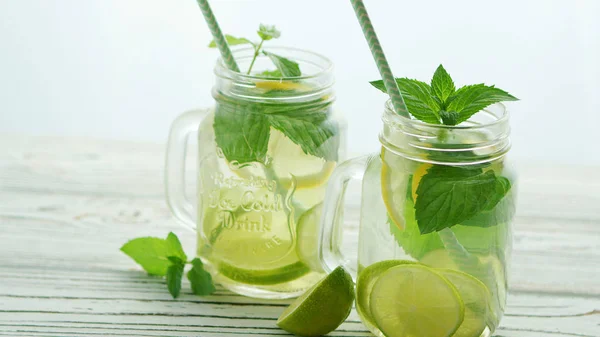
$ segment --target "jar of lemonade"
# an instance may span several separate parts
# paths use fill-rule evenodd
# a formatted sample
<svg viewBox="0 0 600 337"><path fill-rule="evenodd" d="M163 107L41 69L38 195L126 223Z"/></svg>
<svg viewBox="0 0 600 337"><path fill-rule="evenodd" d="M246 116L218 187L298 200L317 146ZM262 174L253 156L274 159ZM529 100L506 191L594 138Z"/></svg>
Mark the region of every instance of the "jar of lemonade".
<svg viewBox="0 0 600 337"><path fill-rule="evenodd" d="M459 125L430 124L396 114L388 101L383 116L383 129L380 135L381 152L351 160L340 165L332 175L324 207L321 252L329 271L341 263L356 275L356 308L362 320L375 335L390 337L425 336L488 337L495 330L504 312L507 292L507 262L510 258L512 238L512 219L515 211L516 185L515 174L505 157L510 149L508 115L502 103L491 105ZM357 264L351 264L341 253L341 202L347 181L358 177L362 178L362 193Z"/></svg>
<svg viewBox="0 0 600 337"><path fill-rule="evenodd" d="M317 255L318 227L325 186L338 161L344 158L345 123L333 108L334 101L332 64L326 57L307 51L290 48L267 48L268 52L282 56L297 63L303 75L295 77L281 77L268 72L274 66L266 54L254 59L254 48L234 51L234 56L241 69L246 69L251 62L254 70L250 75L229 70L220 59L215 68L216 81L212 93L216 103L213 108L188 112L180 116L174 123L171 130L167 158L167 192L169 204L175 216L197 232L197 253L218 283L235 292L248 296L268 298L284 298L297 296L318 281L324 275ZM185 145L188 134L198 132L197 203L187 202L184 193L184 169Z"/></svg>

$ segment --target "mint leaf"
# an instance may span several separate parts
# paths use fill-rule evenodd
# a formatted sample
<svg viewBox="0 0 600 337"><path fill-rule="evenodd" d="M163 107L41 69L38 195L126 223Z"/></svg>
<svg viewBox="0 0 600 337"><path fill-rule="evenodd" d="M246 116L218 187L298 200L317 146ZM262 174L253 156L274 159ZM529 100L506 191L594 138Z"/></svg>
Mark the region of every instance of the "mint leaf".
<svg viewBox="0 0 600 337"><path fill-rule="evenodd" d="M267 70L255 75L258 76L265 77L280 78L284 77L280 70L278 69L274 70Z"/></svg>
<svg viewBox="0 0 600 337"><path fill-rule="evenodd" d="M459 224L481 212L486 207L496 188L496 177L493 171L484 172L480 167L472 168L437 165L433 165L421 179L416 192L418 196L415 205L415 215L421 233L426 234Z"/></svg>
<svg viewBox="0 0 600 337"><path fill-rule="evenodd" d="M166 240L164 239L153 237L144 237L131 240L122 246L120 250L137 262L148 274L161 276L165 275L170 264L167 258L168 254L168 250Z"/></svg>
<svg viewBox="0 0 600 337"><path fill-rule="evenodd" d="M204 296L212 294L216 290L213 283L210 273L204 270L203 265L200 259L196 258L192 260L192 269L188 272L187 277L191 284L192 289L193 293L200 296Z"/></svg>
<svg viewBox="0 0 600 337"><path fill-rule="evenodd" d="M440 124L440 117L438 114L441 108L439 103L434 98L431 87L427 83L407 78L396 78L396 80L408 110L414 117L424 122L434 124ZM385 93L387 93L385 86L382 80L369 82L375 87Z"/></svg>
<svg viewBox="0 0 600 337"><path fill-rule="evenodd" d="M297 77L301 76L301 72L298 63L281 56L274 54L270 52L263 51L264 54L269 57L269 58L281 73L285 77Z"/></svg>
<svg viewBox="0 0 600 337"><path fill-rule="evenodd" d="M439 113L441 118L444 125L457 125L458 123L459 115L457 112L453 111L448 112L448 111L441 110Z"/></svg>
<svg viewBox="0 0 600 337"><path fill-rule="evenodd" d="M246 44L250 44L254 45L254 43L249 40L245 38L239 38L229 35L225 34L225 38L229 46L232 46ZM213 39L208 46L210 48L216 48L217 46L216 42Z"/></svg>
<svg viewBox="0 0 600 337"><path fill-rule="evenodd" d="M268 117L272 127L280 131L293 142L301 147L304 152L311 155L325 159L327 161L337 161L338 157L339 137L336 137L339 131L336 123L331 120L326 112L320 109L314 110L303 108L298 108L293 110L268 114Z"/></svg>
<svg viewBox="0 0 600 337"><path fill-rule="evenodd" d="M405 228L402 230L397 227L392 220L388 218L388 223L390 227L390 232L395 238L397 242L407 254L418 260L424 256L427 253L434 250L444 248L443 244L438 234L436 233L421 234L415 218L414 203L412 199L412 175L407 183L407 192L403 207L404 211Z"/></svg>
<svg viewBox="0 0 600 337"><path fill-rule="evenodd" d="M169 292L173 298L177 298L180 294L182 277L184 270L185 265L185 261L182 261L179 257L173 256L169 256L168 258L171 263L167 270L166 277L167 285Z"/></svg>
<svg viewBox="0 0 600 337"><path fill-rule="evenodd" d="M465 86L459 89L451 96L451 100L445 109L451 111L455 111L459 113L458 123L468 120L471 116L492 104L504 101L514 101L518 100L517 98L504 91L493 86L487 86L483 84Z"/></svg>
<svg viewBox="0 0 600 337"><path fill-rule="evenodd" d="M274 25L270 25L260 24L259 29L257 32L261 39L266 40L264 41L270 40L275 38L279 38L281 34L280 31L278 31Z"/></svg>
<svg viewBox="0 0 600 337"><path fill-rule="evenodd" d="M183 261L184 263L187 261L187 257L177 236L172 232L170 232L166 239L167 251L167 255L176 257Z"/></svg>
<svg viewBox="0 0 600 337"><path fill-rule="evenodd" d="M443 104L449 96L455 92L455 86L450 75L446 71L441 64L436 70L431 81L432 93L440 99L443 108Z"/></svg>
<svg viewBox="0 0 600 337"><path fill-rule="evenodd" d="M502 224L510 223L515 213L515 201L512 193L511 192L511 182L506 178L501 176L496 178L495 189L493 194L486 204L483 211L472 217L462 222L461 225L475 227L490 227Z"/></svg>
<svg viewBox="0 0 600 337"><path fill-rule="evenodd" d="M228 161L236 161L240 164L255 162L265 162L269 138L270 127L266 116L260 112L257 112L257 107L250 104L224 103L218 103L215 110L214 126L215 138L217 145L222 151Z"/></svg>

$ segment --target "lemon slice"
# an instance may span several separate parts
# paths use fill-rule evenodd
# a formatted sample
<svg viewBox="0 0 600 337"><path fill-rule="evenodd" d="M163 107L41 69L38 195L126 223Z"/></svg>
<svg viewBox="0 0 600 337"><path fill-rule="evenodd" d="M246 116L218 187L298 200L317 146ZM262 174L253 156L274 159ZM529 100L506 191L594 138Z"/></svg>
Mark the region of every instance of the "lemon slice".
<svg viewBox="0 0 600 337"><path fill-rule="evenodd" d="M271 90L306 90L311 88L307 85L302 83L289 81L283 81L273 80L271 81L259 81L255 83L256 88Z"/></svg>
<svg viewBox="0 0 600 337"><path fill-rule="evenodd" d="M401 158L393 154L389 153L382 147L382 158L381 181L382 197L389 216L392 221L401 231L406 227L406 220L403 213L403 206L407 197L408 178L404 176L401 168L402 162Z"/></svg>
<svg viewBox="0 0 600 337"><path fill-rule="evenodd" d="M415 264L416 262L408 260L385 260L370 265L364 269L359 273L356 285L356 294L357 310L363 319L367 320L369 325L376 326L371 316L370 305L370 295L375 283L381 274L392 267L405 264Z"/></svg>
<svg viewBox="0 0 600 337"><path fill-rule="evenodd" d="M277 321L277 325L281 328L291 333L301 336L319 336L324 335L335 329L347 318L350 313L354 299L354 284L351 277L342 267L338 267L318 283L297 299L287 308L286 308Z"/></svg>
<svg viewBox="0 0 600 337"><path fill-rule="evenodd" d="M485 285L479 280L468 274L454 270L444 269L436 270L449 280L455 286L461 297L465 306L465 312L463 322L452 337L479 337L487 327L487 318L489 314L489 305L491 294Z"/></svg>
<svg viewBox="0 0 600 337"><path fill-rule="evenodd" d="M409 336L446 337L452 336L463 322L465 308L457 290L448 280L428 267L416 265L400 265L389 269L381 275L374 285L370 298L371 313L379 329L388 337L405 337Z"/></svg>

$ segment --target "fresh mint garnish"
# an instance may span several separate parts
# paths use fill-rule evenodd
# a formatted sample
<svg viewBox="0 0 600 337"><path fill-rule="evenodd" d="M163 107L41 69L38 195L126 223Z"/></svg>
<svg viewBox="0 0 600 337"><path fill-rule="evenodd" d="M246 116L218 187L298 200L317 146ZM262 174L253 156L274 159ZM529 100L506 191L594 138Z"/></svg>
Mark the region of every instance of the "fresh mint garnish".
<svg viewBox="0 0 600 337"><path fill-rule="evenodd" d="M229 161L236 161L240 164L255 162L265 163L270 130L270 126L267 115L257 111L256 107L250 104L239 104L232 102L223 104L219 104L215 111L214 128L216 142L221 149L225 157Z"/></svg>
<svg viewBox="0 0 600 337"><path fill-rule="evenodd" d="M215 112L214 128L216 141L228 161L237 161L239 165L254 162L265 163L271 127L280 131L293 142L301 147L305 153L331 161L337 161L338 138L334 136L339 132L336 124L330 120L328 114L318 107L312 107L308 105L272 105L256 103L248 104L233 103L219 104Z"/></svg>
<svg viewBox="0 0 600 337"><path fill-rule="evenodd" d="M262 50L263 42L279 38L281 34L274 25L270 25L260 24L257 33L261 40L257 43L253 42L246 38L240 38L229 35L225 35L227 43L232 46L238 45L249 44L253 46L254 50L253 58L246 74L250 74L257 58L261 53L268 57L273 63L277 67L278 73L272 71L268 73L267 77L276 77L280 78L287 77L296 77L301 76L300 68L298 63L281 56ZM213 39L208 46L212 49L218 47ZM264 72L257 75L263 76Z"/></svg>
<svg viewBox="0 0 600 337"><path fill-rule="evenodd" d="M228 45L233 46L237 45L250 44L254 45L254 43L249 40L245 38L238 38L231 35L225 35L225 38L228 44ZM210 48L217 48L217 44L213 39L208 46Z"/></svg>
<svg viewBox="0 0 600 337"><path fill-rule="evenodd" d="M170 232L166 239L151 237L144 237L131 240L122 246L121 250L135 261L147 272L152 275L162 276L166 276L167 286L169 292L175 298L180 295L182 277L187 261L187 257L178 238L174 233ZM190 273L196 275L202 275L202 278L193 276L195 280L192 284L192 289L195 294L202 295L208 295L215 291L214 285L210 276L203 268L202 264L199 259L194 259L191 263L193 267L188 274L188 278L190 278ZM194 288L203 288L203 292L197 292Z"/></svg>
<svg viewBox="0 0 600 337"><path fill-rule="evenodd" d="M174 299L178 297L181 289L181 283L185 265L185 260L182 260L174 256L168 258L172 264L168 267L167 272L166 278L168 290Z"/></svg>
<svg viewBox="0 0 600 337"><path fill-rule="evenodd" d="M262 51L273 63L284 77L297 77L301 76L301 72L298 63L278 55L276 55L270 52Z"/></svg>
<svg viewBox="0 0 600 337"><path fill-rule="evenodd" d="M281 35L280 31L278 31L274 25L266 25L261 23L259 26L259 31L258 29L257 33L261 38L263 40L267 41L273 39L279 38Z"/></svg>
<svg viewBox="0 0 600 337"><path fill-rule="evenodd" d="M492 104L504 101L517 101L517 98L502 90L493 86L488 86L484 84L468 85L456 90L453 80L441 64L435 72L430 84L407 78L396 78L397 82L409 112L416 118L424 122L434 124L457 125L467 120L473 115ZM373 86L385 93L387 92L382 80L370 82Z"/></svg>
<svg viewBox="0 0 600 337"><path fill-rule="evenodd" d="M279 78L284 77L280 70L276 69L278 70L266 70L258 74L258 76L266 77Z"/></svg>
<svg viewBox="0 0 600 337"><path fill-rule="evenodd" d="M484 171L482 166L466 167L439 165L433 165L422 178L416 191L417 197L415 205L415 216L421 234L429 233L451 227L457 224L480 226L488 226L488 224L477 222L467 224L465 221L477 215L484 210L494 207L506 194L505 183L505 178L496 176L493 170Z"/></svg>
<svg viewBox="0 0 600 337"><path fill-rule="evenodd" d="M216 290L212 281L212 277L208 272L204 270L203 265L200 259L196 258L191 261L192 269L188 272L187 277L190 282L193 293L200 296L204 296L209 295Z"/></svg>

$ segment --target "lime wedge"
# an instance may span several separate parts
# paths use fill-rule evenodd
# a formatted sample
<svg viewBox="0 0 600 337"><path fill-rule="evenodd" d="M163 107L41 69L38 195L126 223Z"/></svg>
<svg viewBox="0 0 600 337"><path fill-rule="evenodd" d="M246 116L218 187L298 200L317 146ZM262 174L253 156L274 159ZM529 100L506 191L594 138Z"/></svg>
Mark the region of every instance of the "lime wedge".
<svg viewBox="0 0 600 337"><path fill-rule="evenodd" d="M277 321L277 325L281 328L291 333L302 336L319 336L324 335L336 329L348 316L351 310L354 299L354 285L351 277L342 267L338 267L331 273L297 299L287 308L286 308Z"/></svg>
<svg viewBox="0 0 600 337"><path fill-rule="evenodd" d="M445 278L431 269L422 265L408 264L390 268L381 275L373 287L370 298L371 313L379 329L388 337L424 336L431 337L447 337L452 336L463 322L465 307L455 287Z"/></svg>
<svg viewBox="0 0 600 337"><path fill-rule="evenodd" d="M445 277L455 286L461 297L465 306L465 313L463 322L452 337L477 337L481 335L487 326L487 318L489 314L489 305L491 294L485 285L480 281L474 277L468 274L454 270L444 269L436 270Z"/></svg>
<svg viewBox="0 0 600 337"><path fill-rule="evenodd" d="M374 319L373 321L370 308L370 294L375 283L381 274L392 267L405 264L414 264L417 263L409 260L385 260L370 265L359 273L356 285L356 294L357 310L362 317L375 327Z"/></svg>
<svg viewBox="0 0 600 337"><path fill-rule="evenodd" d="M322 211L322 203L319 203L311 208L300 216L297 227L297 237L296 252L300 260L312 270L316 272L324 272L318 255L318 241L320 218Z"/></svg>

